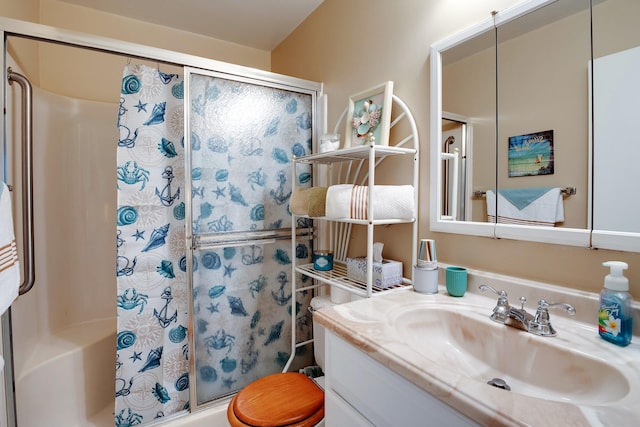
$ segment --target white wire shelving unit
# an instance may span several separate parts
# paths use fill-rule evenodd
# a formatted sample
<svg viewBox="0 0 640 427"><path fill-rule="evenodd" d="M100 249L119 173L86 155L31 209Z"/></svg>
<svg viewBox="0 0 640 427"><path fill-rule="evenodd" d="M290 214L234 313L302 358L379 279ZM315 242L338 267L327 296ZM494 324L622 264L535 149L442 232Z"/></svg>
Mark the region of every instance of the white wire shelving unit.
<svg viewBox="0 0 640 427"><path fill-rule="evenodd" d="M310 218L316 223L320 222L319 234L326 233L328 226L329 246L334 255L334 265L331 271L318 271L313 268L313 264L298 265L293 261L293 272L304 274L324 284L337 287L361 297L368 297L412 288L411 268L407 270L401 284L382 289L375 286L372 279L374 229L376 226L409 223L413 224L411 244L412 250L412 263L416 262L417 232L417 218L405 219L390 219L376 220L373 214L373 203L369 203L368 220L346 218L340 219L321 217ZM418 187L419 141L415 122L406 104L394 95L392 104L398 111L391 124L392 134L389 146L375 145L357 146L324 153L317 153L294 159L293 175L298 164L329 165L329 182L368 185L369 201L373 200L373 188L375 184L375 169L382 161L391 156L412 156L412 181L405 184L412 184L414 189L414 206L418 207ZM352 225L363 225L367 227L367 282L362 282L349 278L347 274L346 261ZM335 133L343 125L346 114L346 110L336 124ZM296 217L294 214L292 234L295 240ZM403 130L393 132L396 127Z"/></svg>
<svg viewBox="0 0 640 427"><path fill-rule="evenodd" d="M294 254L297 240L297 219L301 217L314 220L316 242L320 236L328 235L328 246L333 253L333 269L328 271L318 271L313 268L313 263L297 264L297 259L293 257L292 265L293 277L302 274L314 279L314 285L297 287L297 280L292 280L292 307L296 307L296 296L299 292L316 289L327 285L344 290L359 297L367 298L412 289L412 268L405 269L402 283L382 289L373 284L373 256L374 230L376 226L399 224L412 224L410 245L412 249L411 263L415 265L417 258L419 165L419 138L414 118L405 103L397 96L393 94L392 103L395 115L390 125L391 132L388 146L370 144L293 158L292 175L295 183L297 165L310 165L314 167L325 164L328 168L328 184L347 184L368 185L368 200L373 201L373 188L375 184L375 171L382 161L390 157L407 156L411 159L412 170L411 181L404 183L413 185L416 217L408 219L375 219L371 202L366 220L346 218L341 219L292 215L292 249ZM359 281L348 277L346 263L353 224L367 227L367 282ZM297 349L311 343L313 339L297 343L296 336L295 314L292 312L292 354L284 370L288 369L295 355ZM339 129L343 126L347 113L346 109L335 124L334 133L339 133Z"/></svg>

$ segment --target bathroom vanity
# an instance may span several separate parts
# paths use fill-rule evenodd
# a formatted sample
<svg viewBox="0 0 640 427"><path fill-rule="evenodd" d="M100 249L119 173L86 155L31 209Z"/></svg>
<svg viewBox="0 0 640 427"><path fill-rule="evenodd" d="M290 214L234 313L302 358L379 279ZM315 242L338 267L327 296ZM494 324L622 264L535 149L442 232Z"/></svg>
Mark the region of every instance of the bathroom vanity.
<svg viewBox="0 0 640 427"><path fill-rule="evenodd" d="M425 392L414 384L385 366L334 333L326 333L326 344L327 370L325 380L325 418L327 425L372 426L412 426L425 425L425 417L429 418L429 425L446 426L475 426L479 425L430 394Z"/></svg>
<svg viewBox="0 0 640 427"><path fill-rule="evenodd" d="M349 425L360 426L429 425L465 426L470 425L583 425L587 426L636 425L640 417L640 337L623 349L600 339L596 328L598 295L541 283L470 270L468 292L461 298L450 297L442 285L437 295L423 295L410 291L386 295L321 309L313 316L327 329L326 352L326 418L329 425ZM486 284L506 292L511 306L520 307L520 297L525 297L524 309L534 314L539 299L569 303L575 307L577 315L569 317L564 311L551 310L551 321L558 334L554 337L544 337L495 322L489 318L496 303L496 296L479 292L479 284ZM487 383L496 378L503 380L511 391ZM636 302L634 309L637 326L639 306Z"/></svg>

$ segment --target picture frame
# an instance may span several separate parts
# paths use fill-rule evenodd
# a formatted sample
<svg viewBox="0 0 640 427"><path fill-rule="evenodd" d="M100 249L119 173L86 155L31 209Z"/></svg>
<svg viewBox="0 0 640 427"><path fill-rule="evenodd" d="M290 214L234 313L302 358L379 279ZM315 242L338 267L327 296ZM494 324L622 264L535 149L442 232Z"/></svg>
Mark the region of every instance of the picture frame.
<svg viewBox="0 0 640 427"><path fill-rule="evenodd" d="M389 140L393 87L393 81L388 81L381 84L356 94L349 97L349 104L345 130L345 137L344 148L368 145L372 140L372 136L375 145L388 146Z"/></svg>
<svg viewBox="0 0 640 427"><path fill-rule="evenodd" d="M529 134L514 136L509 137L508 152L508 177L530 176L547 175L554 174L553 129Z"/></svg>

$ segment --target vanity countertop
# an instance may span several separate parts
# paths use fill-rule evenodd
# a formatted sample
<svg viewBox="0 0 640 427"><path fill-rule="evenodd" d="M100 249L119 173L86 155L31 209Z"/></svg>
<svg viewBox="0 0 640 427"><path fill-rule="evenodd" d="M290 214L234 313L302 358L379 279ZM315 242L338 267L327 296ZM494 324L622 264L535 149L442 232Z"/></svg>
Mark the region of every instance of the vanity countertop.
<svg viewBox="0 0 640 427"><path fill-rule="evenodd" d="M461 298L450 297L441 285L438 294L425 295L410 291L398 292L324 308L313 314L318 322L396 373L482 425L526 426L570 426L635 426L640 424L640 337L636 336L629 346L622 348L604 341L599 336L594 321L590 324L579 320L591 317L587 311L593 310L598 297L581 291L574 295L564 295L564 302L571 302L582 315L570 320L555 311L551 312L551 320L558 333L556 337L541 337L503 325L494 324L500 327L512 329L514 334L526 334L525 340L532 344L521 349L522 352L535 351L535 340L554 340L551 344L577 351L589 358L594 358L618 370L628 382L623 391L616 390L617 397L607 402L583 402L552 400L510 392L489 386L485 383L461 374L457 369L450 369L426 356L407 343L407 335L399 333L391 319L400 312L417 307L447 307L452 311L470 306L485 310L487 319L495 303L494 295L478 294L476 290L468 292ZM542 291L552 301L555 288L534 288L533 296ZM572 361L568 363L566 375L576 379ZM595 386L587 381L577 383L580 389L587 390ZM510 296L512 306L518 301L514 290ZM476 280L470 278L470 285L477 289ZM523 373L531 367L522 366ZM518 355L512 356L517 363ZM493 280L484 282L493 285ZM562 294L565 288L558 288Z"/></svg>

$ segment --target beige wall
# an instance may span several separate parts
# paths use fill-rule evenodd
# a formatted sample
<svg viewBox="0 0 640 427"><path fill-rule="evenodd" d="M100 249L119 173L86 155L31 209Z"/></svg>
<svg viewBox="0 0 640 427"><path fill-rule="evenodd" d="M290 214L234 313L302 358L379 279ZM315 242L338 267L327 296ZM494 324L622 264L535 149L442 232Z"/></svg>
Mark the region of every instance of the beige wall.
<svg viewBox="0 0 640 427"><path fill-rule="evenodd" d="M37 22L38 16L38 12L39 0L3 0L0 4L0 16L3 16L33 22Z"/></svg>
<svg viewBox="0 0 640 427"><path fill-rule="evenodd" d="M36 45L25 40L17 40L14 38L8 45L9 54L15 59L17 65L25 72L30 71L29 73L33 84L39 84L36 71L38 68L38 50ZM4 0L0 2L0 16L32 22L38 22L39 12L39 0Z"/></svg>
<svg viewBox="0 0 640 427"><path fill-rule="evenodd" d="M500 10L517 3L516 0L496 0L479 2L475 0L439 1L406 0L391 2L383 0L326 0L297 30L273 51L272 58L272 71L324 82L329 96L329 122L331 127L345 107L349 95L387 80L395 81L394 92L405 101L415 116L421 140L420 237L431 237L437 240L439 259L445 262L559 284L564 286L591 291L598 291L607 272L600 264L610 258L630 263L631 292L640 298L640 254L494 239L430 232L428 227L429 185L429 50L430 44L486 18L492 10ZM411 249L406 241L394 240L392 233L387 233L385 243L395 251Z"/></svg>
<svg viewBox="0 0 640 427"><path fill-rule="evenodd" d="M0 14L12 18L21 19L70 30L166 49L245 66L266 70L270 70L270 52L239 45L190 33L101 12L55 0L4 0L0 6ZM18 45L13 37L11 43L19 64L36 84L49 91L81 99L109 102L117 102L122 70L129 58L63 46L20 40ZM85 79L86 75L99 76L103 84L95 86L92 79ZM162 64L161 69L166 72L177 72L171 67ZM22 53L25 43L30 54L27 58ZM135 58L132 62L141 62ZM35 59L32 52L37 52Z"/></svg>

